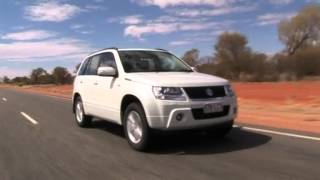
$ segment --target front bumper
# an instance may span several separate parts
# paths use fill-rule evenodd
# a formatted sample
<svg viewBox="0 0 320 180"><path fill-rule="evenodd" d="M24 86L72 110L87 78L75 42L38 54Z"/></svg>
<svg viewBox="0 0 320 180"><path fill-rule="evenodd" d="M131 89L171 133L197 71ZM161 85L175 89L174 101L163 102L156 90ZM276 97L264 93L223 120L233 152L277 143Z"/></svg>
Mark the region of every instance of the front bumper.
<svg viewBox="0 0 320 180"><path fill-rule="evenodd" d="M184 102L170 101L157 101L152 112L146 113L148 114L147 119L150 127L154 129L165 130L181 130L188 129L203 128L212 126L219 125L226 122L232 121L236 118L237 114L237 102L235 97L226 97L222 98L218 98L210 100L202 101L188 101ZM221 103L225 108L225 112L218 114L213 114L209 115L201 114L204 106L209 103ZM183 115L179 120L179 116Z"/></svg>

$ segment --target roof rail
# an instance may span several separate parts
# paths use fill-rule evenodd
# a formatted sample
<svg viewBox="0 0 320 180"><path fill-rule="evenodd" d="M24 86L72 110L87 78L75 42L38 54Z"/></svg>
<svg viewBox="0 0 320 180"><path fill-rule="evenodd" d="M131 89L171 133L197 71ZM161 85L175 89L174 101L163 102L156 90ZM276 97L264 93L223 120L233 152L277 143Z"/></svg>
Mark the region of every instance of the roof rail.
<svg viewBox="0 0 320 180"><path fill-rule="evenodd" d="M168 51L166 49L158 48L154 48L157 50Z"/></svg>
<svg viewBox="0 0 320 180"><path fill-rule="evenodd" d="M89 54L91 55L101 51L106 50L113 49L118 51L118 48L116 47L108 47L110 48L105 48L95 51Z"/></svg>
<svg viewBox="0 0 320 180"><path fill-rule="evenodd" d="M105 48L102 50L113 49L118 50L118 48L116 47L108 47L110 48Z"/></svg>

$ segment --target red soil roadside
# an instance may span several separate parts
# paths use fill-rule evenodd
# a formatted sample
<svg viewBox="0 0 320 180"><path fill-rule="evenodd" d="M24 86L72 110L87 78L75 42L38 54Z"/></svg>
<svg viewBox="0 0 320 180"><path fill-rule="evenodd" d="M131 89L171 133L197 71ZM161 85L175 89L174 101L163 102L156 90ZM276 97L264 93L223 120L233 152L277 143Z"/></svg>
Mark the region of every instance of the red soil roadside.
<svg viewBox="0 0 320 180"><path fill-rule="evenodd" d="M305 82L291 82L269 83L234 83L233 85L236 90L238 96L239 110L237 121L241 123L265 126L269 127L294 130L320 134L320 81L307 81ZM20 90L62 97L71 97L72 91L72 86L70 85L59 86L49 85L44 86L36 86L14 87L15 89Z"/></svg>

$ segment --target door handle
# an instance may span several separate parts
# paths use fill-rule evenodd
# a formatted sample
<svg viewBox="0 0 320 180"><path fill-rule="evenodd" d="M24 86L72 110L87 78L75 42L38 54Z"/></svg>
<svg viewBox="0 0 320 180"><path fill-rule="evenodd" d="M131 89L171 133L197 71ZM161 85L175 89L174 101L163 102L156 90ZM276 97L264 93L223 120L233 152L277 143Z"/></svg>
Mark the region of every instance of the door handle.
<svg viewBox="0 0 320 180"><path fill-rule="evenodd" d="M95 81L94 85L98 85L100 83L96 82Z"/></svg>
<svg viewBox="0 0 320 180"><path fill-rule="evenodd" d="M82 82L84 81L80 81L80 84L84 83Z"/></svg>

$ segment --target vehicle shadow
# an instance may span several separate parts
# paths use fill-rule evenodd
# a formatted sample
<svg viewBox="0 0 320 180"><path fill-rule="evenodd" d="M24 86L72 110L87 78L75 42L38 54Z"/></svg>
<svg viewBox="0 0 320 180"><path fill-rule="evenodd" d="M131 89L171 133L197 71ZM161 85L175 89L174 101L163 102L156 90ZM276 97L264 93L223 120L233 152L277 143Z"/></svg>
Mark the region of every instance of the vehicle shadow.
<svg viewBox="0 0 320 180"><path fill-rule="evenodd" d="M179 155L198 154L215 154L231 152L243 150L257 147L266 144L273 138L263 134L242 130L241 128L234 128L229 135L223 138L213 138L204 133L200 131L196 132L179 132L167 134L158 134L154 137L150 148L147 153L154 154L175 154ZM101 120L95 120L90 127L91 128L99 129L117 136L124 138L125 136L122 127L118 125Z"/></svg>
<svg viewBox="0 0 320 180"><path fill-rule="evenodd" d="M220 138L213 138L202 132L196 133L180 133L171 135L157 136L155 140L157 143L154 144L150 152L154 154L170 154L174 153L179 155L194 154L215 154L231 152L243 150L257 147L266 144L273 138L266 135L248 131L243 130L239 128L234 128L226 137Z"/></svg>
<svg viewBox="0 0 320 180"><path fill-rule="evenodd" d="M104 120L94 119L91 124L88 128L97 129L99 129L120 137L125 138L125 133L124 135L123 127L119 125L112 123L109 122Z"/></svg>

